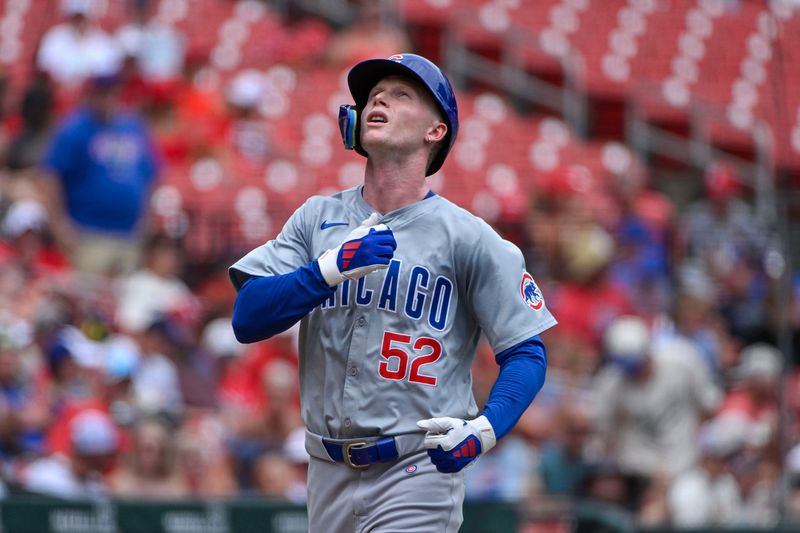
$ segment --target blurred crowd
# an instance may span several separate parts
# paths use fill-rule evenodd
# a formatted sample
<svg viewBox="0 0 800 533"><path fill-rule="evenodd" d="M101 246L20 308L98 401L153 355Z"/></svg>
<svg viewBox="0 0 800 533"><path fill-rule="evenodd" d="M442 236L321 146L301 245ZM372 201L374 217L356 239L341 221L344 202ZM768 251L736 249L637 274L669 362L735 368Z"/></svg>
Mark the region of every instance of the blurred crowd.
<svg viewBox="0 0 800 533"><path fill-rule="evenodd" d="M19 96L0 101L0 464L4 494L41 493L66 498L170 498L258 496L303 503L306 456L298 398L296 333L292 330L257 345L239 345L229 327L234 295L224 268L238 256L218 256L214 269L200 264L185 244L193 229L180 220L158 225L151 214L153 188L163 174L185 171L187 163L211 154L228 169L260 171L282 151L261 108L264 78L245 70L221 88L210 90L203 56L192 51L181 32L150 17L147 1L131 2L129 21L112 31L96 23L91 0L62 0L59 22L44 33L36 57L36 70ZM777 349L780 320L788 319L794 331L800 330L800 274L787 295L780 248L753 208L753 193L735 167L719 162L694 177L681 199L661 193L644 166L633 166L602 194L583 194L575 179L565 175L531 192L529 207L494 221L503 234L521 247L559 325L544 337L550 359L546 385L512 434L466 472L470 500L519 501L533 522L557 520L578 504L617 509L643 525L774 525L782 509L800 520L800 460L798 352L784 355ZM366 8L359 23L323 38L324 47L309 47L309 63L346 65L371 54L384 55L411 46L401 30L379 26L375 13ZM486 344L482 344L473 373L476 398L485 402L498 369ZM214 179L223 170L203 168L204 179Z"/></svg>
<svg viewBox="0 0 800 533"><path fill-rule="evenodd" d="M549 357L547 383L510 438L500 445L496 455L466 474L475 480L467 489L471 498L524 498L531 516L544 516L574 502L586 503L586 532L598 526L594 504L617 509L639 526L776 526L784 508L788 519L797 521L800 483L798 433L797 331L800 324L799 276L795 275L791 295L786 295L782 266L769 260L776 252L774 236L752 209L752 195L733 166L716 162L697 177L698 193L683 206L652 186L644 169L621 176L601 195L582 195L563 183L535 192L531 211L519 220L516 235L527 251L528 266L535 272L560 326L545 336ZM491 353L483 353L479 363L486 376L476 380L478 395L486 399L493 378ZM795 338L788 358L777 348L781 321L785 315ZM791 301L784 315L782 302Z"/></svg>

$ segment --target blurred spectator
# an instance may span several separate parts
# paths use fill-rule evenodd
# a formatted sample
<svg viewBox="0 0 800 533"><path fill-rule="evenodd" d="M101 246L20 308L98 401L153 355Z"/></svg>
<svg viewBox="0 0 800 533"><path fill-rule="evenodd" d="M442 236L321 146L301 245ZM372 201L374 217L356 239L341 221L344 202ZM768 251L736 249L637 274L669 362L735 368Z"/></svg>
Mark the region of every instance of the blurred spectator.
<svg viewBox="0 0 800 533"><path fill-rule="evenodd" d="M189 158L194 159L209 156L220 141L226 114L224 92L220 90L219 83L208 63L208 53L198 50L191 50L187 55L181 80L173 84L155 84L156 100L163 96L162 101L165 105L160 109L155 110L157 127L159 119L169 121L170 104L175 103L175 128L179 129L189 150ZM167 116L159 116L159 112L164 112Z"/></svg>
<svg viewBox="0 0 800 533"><path fill-rule="evenodd" d="M246 489L250 487L253 481L250 477L253 470L253 464L263 453L281 452L284 448L287 439L295 428L302 426L299 410L297 369L292 365L282 360L274 360L263 368L261 375L262 383L263 407L257 412L253 412L248 416L243 416L229 442L230 451L240 486Z"/></svg>
<svg viewBox="0 0 800 533"><path fill-rule="evenodd" d="M210 320L203 330L202 339L202 345L217 358L217 382L216 391L219 402L220 414L228 427L234 430L238 427L242 419L250 415L260 404L257 391L250 386L251 380L250 370L243 360L245 345L238 342L232 329L230 317L222 317Z"/></svg>
<svg viewBox="0 0 800 533"><path fill-rule="evenodd" d="M670 512L669 511L669 491L673 480L666 474L659 474L653 478L640 498L640 503L638 509L633 509L636 515L637 523L644 527L662 526L669 523Z"/></svg>
<svg viewBox="0 0 800 533"><path fill-rule="evenodd" d="M185 319L172 313L158 318L151 324L147 331L147 338L155 341L161 354L167 357L176 371L179 387L179 396L183 405L186 409L198 408L203 409L216 409L218 405L215 386L216 380L216 362L215 357L200 347L197 341L196 336Z"/></svg>
<svg viewBox="0 0 800 533"><path fill-rule="evenodd" d="M273 156L273 148L268 124L260 109L262 105L270 105L266 98L268 94L268 83L263 73L253 69L241 71L229 84L225 92L228 109L225 137L234 168L238 174L250 175L254 174L261 175L265 166Z"/></svg>
<svg viewBox="0 0 800 533"><path fill-rule="evenodd" d="M184 419L177 437L178 449L178 462L191 495L200 498L234 496L238 490L230 459L226 452L225 443L227 436L224 427L215 415L201 415L197 417Z"/></svg>
<svg viewBox="0 0 800 533"><path fill-rule="evenodd" d="M182 394L187 408L192 408L217 411L219 407L218 397L216 393L217 361L213 355L198 346L194 340L187 348L180 352L175 352L179 358L176 362L178 370Z"/></svg>
<svg viewBox="0 0 800 533"><path fill-rule="evenodd" d="M231 326L231 317L219 317L209 321L203 329L201 340L203 346L217 357L224 360L230 361L234 361L243 353L245 346L236 339Z"/></svg>
<svg viewBox="0 0 800 533"><path fill-rule="evenodd" d="M800 363L800 268L791 275L792 281L791 294L788 307L789 319L789 329L793 332L792 337L792 357L791 361L795 367Z"/></svg>
<svg viewBox="0 0 800 533"><path fill-rule="evenodd" d="M580 493L579 501L571 510L573 525L571 530L575 533L588 533L618 531L631 531L633 524L633 519L629 507L630 491L627 478L614 462L603 461L592 464Z"/></svg>
<svg viewBox="0 0 800 533"><path fill-rule="evenodd" d="M45 355L51 380L50 387L50 401L51 409L58 414L63 408L94 399L97 393L90 369L97 357L92 353L97 347L76 327L68 324L60 327L47 344L45 348Z"/></svg>
<svg viewBox="0 0 800 533"><path fill-rule="evenodd" d="M51 372L51 379L48 383L50 394L50 410L52 422L48 429L47 444L50 451L68 454L71 448L71 422L86 411L100 411L111 418L120 428L130 425L135 417L131 378L137 367L140 356L139 347L133 339L117 334L109 335L101 341L93 341L72 325L61 327L50 342L45 352ZM122 433L121 440L125 440Z"/></svg>
<svg viewBox="0 0 800 533"><path fill-rule="evenodd" d="M9 76L4 65L0 65L0 124L1 126L6 119L6 102L9 80ZM3 131L0 127L0 141L6 141L3 137Z"/></svg>
<svg viewBox="0 0 800 533"><path fill-rule="evenodd" d="M52 220L54 232L63 246L70 251L74 265L79 271L99 274L111 274L131 271L138 266L141 235L145 225L149 197L158 169L158 159L145 124L137 115L120 110L118 102L118 76L95 76L89 83L85 102L61 124L45 159L46 175L40 180Z"/></svg>
<svg viewBox="0 0 800 533"><path fill-rule="evenodd" d="M298 361L297 356L297 333L299 325L293 327L265 341L243 347L242 357L235 359L228 364L224 374L220 374L219 388L226 401L225 408L235 419L234 428L252 427L252 421L260 419L269 399L264 391L264 377L269 366L277 362L276 368L283 369L292 368L296 377ZM280 370L276 375L285 375Z"/></svg>
<svg viewBox="0 0 800 533"><path fill-rule="evenodd" d="M254 463L254 486L258 493L269 498L287 501L297 504L304 504L307 498L306 485L309 456L305 449L305 427L297 427L288 436L282 449L265 453L256 459Z"/></svg>
<svg viewBox="0 0 800 533"><path fill-rule="evenodd" d="M577 404L565 405L557 421L558 425L554 437L545 446L542 452L540 471L544 492L551 495L576 496L582 488L589 475L591 466L588 455L589 438L592 431L591 419L586 409Z"/></svg>
<svg viewBox="0 0 800 533"><path fill-rule="evenodd" d="M6 312L1 312L0 317L0 458L7 459L14 457L32 457L44 452L44 431L50 421L45 391L28 368L23 363L24 349L30 340L30 335L23 332L19 328L26 328L27 324Z"/></svg>
<svg viewBox="0 0 800 533"><path fill-rule="evenodd" d="M113 419L119 426L129 426L138 418L132 387L132 379L139 365L141 357L141 351L138 344L131 338L123 335L114 335L105 341L106 347L104 371L104 391L103 398Z"/></svg>
<svg viewBox="0 0 800 533"><path fill-rule="evenodd" d="M670 293L669 280L669 254L673 239L675 219L675 209L669 199L661 193L647 187L648 175L642 168L634 168L614 177L611 184L613 197L619 209L618 217L611 225L618 247L611 273L613 280L625 289L636 307L637 314L650 317L668 310Z"/></svg>
<svg viewBox="0 0 800 533"><path fill-rule="evenodd" d="M663 327L660 336L675 336L694 345L713 376L720 376L733 364L731 352L735 352L735 347L733 341L728 335L726 326L714 307L713 294L709 291L701 292L695 291L681 291L673 296L674 318L672 328Z"/></svg>
<svg viewBox="0 0 800 533"><path fill-rule="evenodd" d="M682 218L688 258L698 260L700 265L717 281L719 308L732 333L746 342L753 342L762 338L767 332L767 310L769 282L763 271L761 258L769 242L764 236L768 234L751 207L742 198L744 190L741 176L731 164L716 163L707 168L704 181L706 196L701 200L689 206Z"/></svg>
<svg viewBox="0 0 800 533"><path fill-rule="evenodd" d="M305 448L305 427L298 427L290 432L285 442L283 452L284 456L292 466L294 472L293 481L285 495L288 500L297 504L304 504L307 499L307 485L308 467L310 459L309 455Z"/></svg>
<svg viewBox="0 0 800 533"><path fill-rule="evenodd" d="M207 140L200 141L203 135L194 130L196 126L179 115L179 101L190 91L181 83L173 80L149 84L145 92L143 110L146 117L152 129L154 138L160 153L164 156L165 165L182 172L190 157L198 155L195 151L202 150L201 145Z"/></svg>
<svg viewBox="0 0 800 533"><path fill-rule="evenodd" d="M762 230L753 214L752 208L741 199L744 189L741 177L733 165L722 163L716 163L709 166L704 175L704 196L686 210L683 216L684 227L688 256L703 260L712 272L726 271L731 262L731 258L737 255L750 255L752 251L758 250L763 246Z"/></svg>
<svg viewBox="0 0 800 533"><path fill-rule="evenodd" d="M61 12L64 17L64 21L50 28L43 37L37 54L37 65L46 72L61 86L67 89L75 89L88 77L102 73L107 75L118 71L121 65L122 53L116 42L93 22L93 0L61 0Z"/></svg>
<svg viewBox="0 0 800 533"><path fill-rule="evenodd" d="M537 455L528 442L519 436L520 435L508 435L494 450L492 454L488 454L473 466L465 471L465 496L468 500L485 501L519 502L530 495L533 476L536 470Z"/></svg>
<svg viewBox="0 0 800 533"><path fill-rule="evenodd" d="M116 496L126 498L142 498L173 499L189 496L188 487L180 473L176 459L175 441L170 434L172 430L171 426L160 418L144 418L137 423L133 429L132 449L110 480L112 493Z"/></svg>
<svg viewBox="0 0 800 533"><path fill-rule="evenodd" d="M326 51L326 60L335 66L349 66L364 60L377 57L387 57L400 51L411 51L410 39L404 30L393 17L393 13L385 8L385 3L359 0L357 4L357 20L333 36L332 41Z"/></svg>
<svg viewBox="0 0 800 533"><path fill-rule="evenodd" d="M13 203L8 209L2 221L2 233L5 240L0 241L0 260L8 264L15 264L19 266L29 279L33 280L39 277L64 271L69 268L69 261L53 243L50 231L47 211L41 202L31 199L22 199Z"/></svg>
<svg viewBox="0 0 800 533"><path fill-rule="evenodd" d="M788 486L787 507L787 515L789 523L800 523L800 443L794 445L785 458L786 472Z"/></svg>
<svg viewBox="0 0 800 533"><path fill-rule="evenodd" d="M584 499L607 503L616 506L623 507L627 505L628 495L627 480L620 468L612 461L601 461L592 463L580 492L580 497Z"/></svg>
<svg viewBox="0 0 800 533"><path fill-rule="evenodd" d="M692 466L697 457L696 432L701 419L715 409L720 401L721 393L710 378L708 370L692 346L678 339L654 344L647 324L639 317L623 316L612 322L605 334L605 351L608 361L596 378L597 395L595 400L597 423L602 434L606 449L632 481L635 493L641 494L654 477L665 474L669 477L679 474Z"/></svg>
<svg viewBox="0 0 800 533"><path fill-rule="evenodd" d="M144 111L148 98L149 85L144 79L139 69L138 64L134 57L125 56L118 72L119 82L119 100L121 107L140 111Z"/></svg>
<svg viewBox="0 0 800 533"><path fill-rule="evenodd" d="M659 242L659 232L649 227L637 216L630 214L621 220L617 229L616 241L618 245L615 259L610 274L615 283L624 288L631 300L636 305L638 313L647 316L653 316L668 309L669 299L668 272L666 250L663 242Z"/></svg>
<svg viewBox="0 0 800 533"><path fill-rule="evenodd" d="M71 456L56 454L39 459L30 464L21 474L22 484L26 490L51 496L70 499L94 499L107 497L108 491L104 476L113 465L114 456L118 449L119 437L117 429L109 417L100 411L88 410L75 417L70 424L70 434L72 449Z"/></svg>
<svg viewBox="0 0 800 533"><path fill-rule="evenodd" d="M779 440L774 434L770 440L766 440L763 431L757 425L753 426L747 418L737 413L722 413L717 417L739 428L744 437L744 447L729 463L730 473L735 477L742 495L742 503L739 514L739 522L744 525L762 527L771 527L776 525L780 518L779 512L781 498L785 497L781 492L781 471L778 461Z"/></svg>
<svg viewBox="0 0 800 533"><path fill-rule="evenodd" d="M12 171L19 171L36 167L40 164L51 137L54 115L54 90L51 82L43 72L37 72L33 82L26 89L21 102L19 113L21 123L19 132L10 139L3 153L0 157L0 164L7 166Z"/></svg>
<svg viewBox="0 0 800 533"><path fill-rule="evenodd" d="M171 330L172 326L167 320L159 319L149 325L141 337L141 359L132 379L132 385L136 407L143 413L152 415L163 414L175 420L179 419L183 411L183 402L177 368L175 364L168 354L173 348L173 342L169 339L176 334Z"/></svg>
<svg viewBox="0 0 800 533"><path fill-rule="evenodd" d="M668 499L672 525L681 528L690 528L716 526L731 526L741 524L741 511L742 497L737 481L730 471L730 459L744 444L744 436L740 427L727 423L725 419L719 418L703 425L699 432L700 461L695 467L679 475L670 488Z"/></svg>
<svg viewBox="0 0 800 533"><path fill-rule="evenodd" d="M294 484L294 472L291 465L286 458L277 453L267 453L256 459L254 470L255 484L259 494L271 499L284 500L288 500Z"/></svg>
<svg viewBox="0 0 800 533"><path fill-rule="evenodd" d="M630 314L633 310L632 302L626 292L613 282L609 275L614 257L616 245L611 235L595 219L585 198L575 196L566 200L559 216L558 250L560 267L557 273L564 281L550 299L550 305L558 315L562 334L570 334L592 345L599 345L603 331L616 316Z"/></svg>
<svg viewBox="0 0 800 533"><path fill-rule="evenodd" d="M769 321L770 287L771 280L763 272L761 255L756 256L737 256L730 258L731 262L726 271L718 274L718 279L720 288L719 301L719 309L733 335L745 343L772 338Z"/></svg>
<svg viewBox="0 0 800 533"><path fill-rule="evenodd" d="M298 384L297 370L292 364L277 360L265 366L262 372L262 384L265 401L265 407L256 426L252 428L255 435L259 435L261 439L269 449L282 449L287 438L294 429L301 425L299 409Z"/></svg>
<svg viewBox="0 0 800 533"><path fill-rule="evenodd" d="M757 343L745 347L740 354L740 364L734 371L734 386L726 396L720 408L720 414L738 414L746 419L754 431L758 431L761 442L766 442L778 433L778 397L783 366L783 357L780 351L773 346L765 343Z"/></svg>
<svg viewBox="0 0 800 533"><path fill-rule="evenodd" d="M148 82L170 80L177 78L180 74L183 67L185 52L184 38L175 27L161 22L155 17L148 18L145 10L135 8L132 21L120 27L117 31L115 36L124 54L129 57L135 58L143 78Z"/></svg>
<svg viewBox="0 0 800 533"><path fill-rule="evenodd" d="M149 237L143 248L143 264L138 270L119 279L119 294L116 315L117 324L124 330L132 333L141 332L156 319L181 306L192 297L191 291L180 278L183 266L183 249L179 242L167 236L157 234Z"/></svg>

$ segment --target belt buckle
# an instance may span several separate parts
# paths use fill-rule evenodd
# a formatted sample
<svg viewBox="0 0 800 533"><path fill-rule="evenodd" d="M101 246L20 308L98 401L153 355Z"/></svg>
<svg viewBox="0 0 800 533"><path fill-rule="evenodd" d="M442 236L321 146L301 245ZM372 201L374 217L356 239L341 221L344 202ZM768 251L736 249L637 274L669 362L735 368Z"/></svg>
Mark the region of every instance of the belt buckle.
<svg viewBox="0 0 800 533"><path fill-rule="evenodd" d="M343 459L346 465L354 469L365 469L369 467L369 464L361 465L354 464L350 455L350 450L354 448L359 449L364 448L372 444L367 441L351 441L353 442L348 442L343 445Z"/></svg>

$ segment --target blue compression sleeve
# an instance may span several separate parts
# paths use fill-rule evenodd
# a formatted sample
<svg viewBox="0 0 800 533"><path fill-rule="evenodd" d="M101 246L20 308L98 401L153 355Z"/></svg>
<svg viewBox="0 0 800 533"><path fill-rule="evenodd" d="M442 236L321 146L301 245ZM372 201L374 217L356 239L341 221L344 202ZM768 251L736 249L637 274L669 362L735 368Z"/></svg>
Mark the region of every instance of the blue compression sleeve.
<svg viewBox="0 0 800 533"><path fill-rule="evenodd" d="M289 328L329 297L336 289L330 287L321 275L317 260L310 263L288 274L262 277L254 276L246 280L239 291L234 306L232 325L237 339L243 343L250 343L266 339Z"/></svg>
<svg viewBox="0 0 800 533"><path fill-rule="evenodd" d="M496 355L496 360L500 367L500 371L484 408L483 413L491 424L498 440L507 434L517 422L544 384L547 364L546 349L538 334Z"/></svg>

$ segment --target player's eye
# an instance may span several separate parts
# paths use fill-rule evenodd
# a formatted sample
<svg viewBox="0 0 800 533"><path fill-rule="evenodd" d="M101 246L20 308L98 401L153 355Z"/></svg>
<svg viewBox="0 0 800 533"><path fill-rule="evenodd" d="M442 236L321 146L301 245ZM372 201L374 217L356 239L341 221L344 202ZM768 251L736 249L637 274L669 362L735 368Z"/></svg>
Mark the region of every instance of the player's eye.
<svg viewBox="0 0 800 533"><path fill-rule="evenodd" d="M370 92L368 96L368 100L372 99L378 94L384 90L383 88L379 86L375 86Z"/></svg>

